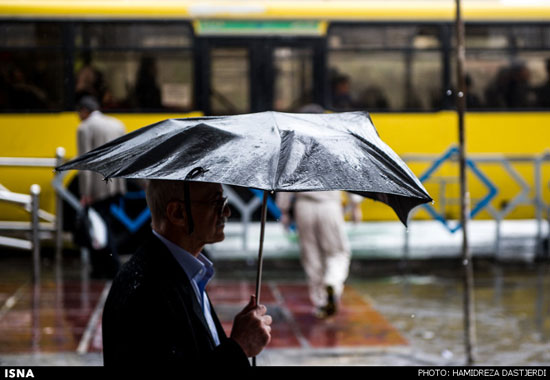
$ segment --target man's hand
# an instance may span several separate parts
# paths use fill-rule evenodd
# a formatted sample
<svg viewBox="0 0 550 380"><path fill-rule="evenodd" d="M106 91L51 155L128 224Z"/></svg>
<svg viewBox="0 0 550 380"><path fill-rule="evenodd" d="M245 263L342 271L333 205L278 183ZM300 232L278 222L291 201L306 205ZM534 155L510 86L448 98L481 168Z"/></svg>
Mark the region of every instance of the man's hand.
<svg viewBox="0 0 550 380"><path fill-rule="evenodd" d="M256 305L256 300L255 296L251 296L249 304L235 317L230 337L240 345L247 357L257 356L271 340L271 329L272 317L266 314L267 308L263 305Z"/></svg>

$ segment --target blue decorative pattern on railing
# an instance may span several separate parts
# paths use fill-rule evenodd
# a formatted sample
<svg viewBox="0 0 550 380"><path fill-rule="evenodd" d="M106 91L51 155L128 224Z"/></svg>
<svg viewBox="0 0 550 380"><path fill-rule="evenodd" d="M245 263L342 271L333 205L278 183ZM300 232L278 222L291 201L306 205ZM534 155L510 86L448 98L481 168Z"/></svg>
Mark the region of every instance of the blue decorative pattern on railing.
<svg viewBox="0 0 550 380"><path fill-rule="evenodd" d="M491 182L487 176L482 173L472 160L466 158L466 165L474 174L488 189L488 193L474 205L470 212L470 218L472 218L489 205L493 198L497 195L498 191L495 185ZM450 148L428 168L424 174L419 177L420 181L424 182L430 178L444 162L449 160L456 154L458 154L458 148L454 146ZM453 225L430 204L425 204L422 206L426 209L433 219L440 221L452 234L462 228L462 223L457 223Z"/></svg>

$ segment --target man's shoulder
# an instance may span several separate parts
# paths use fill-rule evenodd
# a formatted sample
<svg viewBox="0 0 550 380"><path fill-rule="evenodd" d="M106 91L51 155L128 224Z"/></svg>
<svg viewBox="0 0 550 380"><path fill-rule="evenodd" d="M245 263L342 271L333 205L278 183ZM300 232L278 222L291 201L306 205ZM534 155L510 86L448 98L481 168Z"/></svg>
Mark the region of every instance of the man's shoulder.
<svg viewBox="0 0 550 380"><path fill-rule="evenodd" d="M119 318L115 315L131 315L137 311L143 312L150 309L161 310L168 310L175 294L181 286L181 279L174 270L175 265L170 260L170 253L158 238L151 237L140 247L120 269L113 281L109 293L104 312L110 318Z"/></svg>
<svg viewBox="0 0 550 380"><path fill-rule="evenodd" d="M125 133L125 127L123 123L118 119L112 116L107 115L99 111L94 111L89 118L84 121L88 124L81 123L86 127L96 129L102 129L106 128L110 130L119 129L123 133Z"/></svg>
<svg viewBox="0 0 550 380"><path fill-rule="evenodd" d="M124 128L124 125L121 120L113 116L107 115L102 113L101 116L103 119L114 125Z"/></svg>
<svg viewBox="0 0 550 380"><path fill-rule="evenodd" d="M121 268L117 276L123 279L127 277L146 276L152 276L161 269L158 269L160 264L159 262L162 258L162 250L164 247L160 241L155 236L149 236L144 241L136 250L125 264Z"/></svg>
<svg viewBox="0 0 550 380"><path fill-rule="evenodd" d="M123 310L131 310L141 304L148 303L147 298L154 299L160 285L160 279L162 279L162 271L157 269L154 261L148 253L148 244L144 244L133 254L127 262L122 265L112 282L106 305L106 310L120 312Z"/></svg>

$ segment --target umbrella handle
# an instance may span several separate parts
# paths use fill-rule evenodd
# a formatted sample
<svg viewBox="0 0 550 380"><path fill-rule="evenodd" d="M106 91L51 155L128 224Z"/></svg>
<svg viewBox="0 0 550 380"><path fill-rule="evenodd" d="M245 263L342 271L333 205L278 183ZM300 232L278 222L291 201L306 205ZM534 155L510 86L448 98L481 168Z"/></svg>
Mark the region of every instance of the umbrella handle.
<svg viewBox="0 0 550 380"><path fill-rule="evenodd" d="M260 304L261 286L261 281L263 265L263 247L265 232L265 227L267 207L268 191L264 189L263 196L262 206L261 213L261 220L260 241L259 248L257 269L256 286L255 292L256 298L256 305ZM256 364L256 357L252 357L252 364L255 368Z"/></svg>

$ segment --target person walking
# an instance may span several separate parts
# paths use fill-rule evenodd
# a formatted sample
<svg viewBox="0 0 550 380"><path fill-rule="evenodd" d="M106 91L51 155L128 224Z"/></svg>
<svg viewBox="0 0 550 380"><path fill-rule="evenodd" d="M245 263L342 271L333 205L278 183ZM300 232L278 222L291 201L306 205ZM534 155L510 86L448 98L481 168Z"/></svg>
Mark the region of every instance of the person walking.
<svg viewBox="0 0 550 380"><path fill-rule="evenodd" d="M307 278L310 299L314 307L314 315L320 318L326 318L336 313L344 290L344 284L348 276L351 254L350 245L344 227L344 220L341 195L341 191L328 191L326 192L299 192L295 193L283 192L277 194L276 201L282 213L281 221L287 229L292 222L291 208L298 232L301 262Z"/></svg>
<svg viewBox="0 0 550 380"><path fill-rule="evenodd" d="M79 174L79 185L81 205L86 208L91 207L101 216L107 227L107 246L97 249L91 246L90 259L92 270L91 276L97 278L105 277L113 278L119 268L120 262L112 229L113 220L110 210L110 205L118 201L119 197L126 192L125 179L114 179L106 182L98 173L82 170ZM99 102L92 96L82 96L77 105L77 112L81 121L77 130L77 137L78 155L81 155L116 138L125 134L125 127L118 119L105 115L100 110Z"/></svg>
<svg viewBox="0 0 550 380"><path fill-rule="evenodd" d="M288 230L294 220L298 231L301 262L305 272L308 284L310 300L314 307L314 315L320 318L327 318L336 313L344 288L344 284L348 276L351 254L350 245L344 227L344 210L340 191L328 191L324 192L281 192L276 194L276 202L281 212L281 222ZM361 216L358 205L362 198L356 195L348 194L351 216L356 223ZM324 113L324 108L317 104L311 103L303 106L297 111L300 113Z"/></svg>

